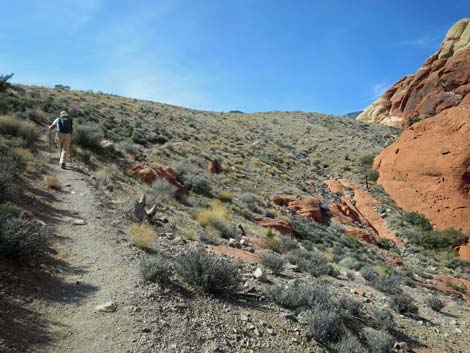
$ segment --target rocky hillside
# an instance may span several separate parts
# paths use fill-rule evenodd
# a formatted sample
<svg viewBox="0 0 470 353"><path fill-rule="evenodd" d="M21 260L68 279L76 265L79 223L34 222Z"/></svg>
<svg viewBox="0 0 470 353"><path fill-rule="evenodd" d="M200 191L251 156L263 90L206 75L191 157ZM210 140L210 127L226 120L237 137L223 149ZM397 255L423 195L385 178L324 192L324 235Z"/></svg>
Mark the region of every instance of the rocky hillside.
<svg viewBox="0 0 470 353"><path fill-rule="evenodd" d="M428 58L420 69L414 74L406 76L391 87L375 102L359 115L358 119L365 122L371 122L400 127L406 127L419 120L430 117L452 107L466 104L463 99L470 90L470 18L466 18L457 22L448 32L438 52Z"/></svg>
<svg viewBox="0 0 470 353"><path fill-rule="evenodd" d="M0 91L0 288L0 351L17 352L341 352L384 352L464 351L470 344L466 331L470 328L468 305L470 285L470 265L454 254L453 248L463 243L465 236L457 231L435 229L423 215L403 211L376 182L378 175L372 168L374 157L397 139L400 129L317 113L279 112L248 114L207 112L99 93L6 84ZM73 162L64 170L57 167L57 153L48 146L47 124L65 108L75 121Z"/></svg>

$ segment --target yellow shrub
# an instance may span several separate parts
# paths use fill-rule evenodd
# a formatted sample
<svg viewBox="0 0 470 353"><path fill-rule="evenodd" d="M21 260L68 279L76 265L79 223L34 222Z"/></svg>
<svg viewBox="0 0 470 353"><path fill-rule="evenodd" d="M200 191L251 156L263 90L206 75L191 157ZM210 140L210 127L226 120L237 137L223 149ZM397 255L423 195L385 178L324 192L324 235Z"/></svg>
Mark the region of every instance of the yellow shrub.
<svg viewBox="0 0 470 353"><path fill-rule="evenodd" d="M224 221L224 220L228 220L228 210L222 206L221 201L217 199L214 199L209 202L209 208L196 212L193 218L200 223L204 227L208 226L212 219L216 219Z"/></svg>
<svg viewBox="0 0 470 353"><path fill-rule="evenodd" d="M152 244L156 236L156 233L152 225L146 224L134 224L129 227L128 231L129 237L130 235L132 245L144 251L148 251L152 249Z"/></svg>
<svg viewBox="0 0 470 353"><path fill-rule="evenodd" d="M221 181L222 183L222 184L226 185L230 184L231 180L230 178L225 178Z"/></svg>
<svg viewBox="0 0 470 353"><path fill-rule="evenodd" d="M56 177L47 175L44 175L43 178L45 184L48 188L58 190L62 189L62 186L60 182Z"/></svg>
<svg viewBox="0 0 470 353"><path fill-rule="evenodd" d="M33 173L35 170L33 163L33 156L32 152L28 149L19 147L14 149L15 154L19 156L25 163L26 166L25 171L28 173Z"/></svg>
<svg viewBox="0 0 470 353"><path fill-rule="evenodd" d="M219 195L219 199L224 202L232 202L234 196L232 192L228 191L221 191Z"/></svg>

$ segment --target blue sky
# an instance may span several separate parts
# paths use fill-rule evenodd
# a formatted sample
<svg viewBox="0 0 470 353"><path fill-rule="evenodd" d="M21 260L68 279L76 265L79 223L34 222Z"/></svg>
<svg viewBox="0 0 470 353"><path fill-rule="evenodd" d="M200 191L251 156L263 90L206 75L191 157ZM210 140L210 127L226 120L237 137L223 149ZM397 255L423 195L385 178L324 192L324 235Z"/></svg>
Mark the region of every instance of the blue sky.
<svg viewBox="0 0 470 353"><path fill-rule="evenodd" d="M362 109L372 102L389 86L406 74L414 73L428 56L436 51L450 26L461 18L470 16L470 0L456 0L445 2L434 0L159 0L152 1L94 0L0 0L1 9L6 9L0 22L0 73L15 73L14 82L50 86L59 83L69 85L74 89L89 89L200 109L221 111L240 110L248 112L280 110L299 110L341 114Z"/></svg>

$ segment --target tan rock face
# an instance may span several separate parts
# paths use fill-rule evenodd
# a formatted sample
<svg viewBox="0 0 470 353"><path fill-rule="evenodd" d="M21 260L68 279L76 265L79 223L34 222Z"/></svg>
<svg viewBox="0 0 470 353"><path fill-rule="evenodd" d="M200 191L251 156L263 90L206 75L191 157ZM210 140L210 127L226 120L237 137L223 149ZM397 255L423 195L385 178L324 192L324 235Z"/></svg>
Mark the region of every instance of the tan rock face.
<svg viewBox="0 0 470 353"><path fill-rule="evenodd" d="M390 88L375 102L356 118L366 122L381 123L387 125L408 127L412 121L425 118L441 112L448 108L460 105L464 98L470 91L470 17L459 21L449 30L438 52L428 58L421 68L413 75L406 76Z"/></svg>
<svg viewBox="0 0 470 353"><path fill-rule="evenodd" d="M470 95L467 95L458 106L445 110L433 118L427 119L413 125L404 131L397 141L384 150L375 160L374 167L381 173L378 181L397 203L401 207L408 211L415 211L425 215L437 228L442 229L452 227L470 235Z"/></svg>

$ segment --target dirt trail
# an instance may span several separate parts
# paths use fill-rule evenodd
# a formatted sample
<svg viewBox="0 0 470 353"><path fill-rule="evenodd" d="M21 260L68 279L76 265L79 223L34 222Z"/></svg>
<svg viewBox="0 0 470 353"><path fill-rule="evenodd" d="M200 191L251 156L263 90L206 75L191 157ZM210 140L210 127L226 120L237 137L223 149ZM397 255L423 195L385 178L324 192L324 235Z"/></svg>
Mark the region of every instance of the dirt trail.
<svg viewBox="0 0 470 353"><path fill-rule="evenodd" d="M126 237L113 223L112 213L99 197L80 168L63 170L54 164L50 164L51 174L57 177L63 187L63 191L59 192L53 206L72 216L60 219L54 230L56 235L62 240L54 246L60 258L67 265L67 270L63 272L62 284L50 289L57 300L46 304L38 311L50 323L47 329L50 339L47 346L37 347L36 352L58 353L71 352L138 352L138 339L133 339L133 317L128 315L130 304L139 280L134 252L121 240ZM95 312L95 307L110 301L117 303L117 311L110 313ZM79 225L73 222L79 219L87 223ZM49 285L54 286L56 282Z"/></svg>

